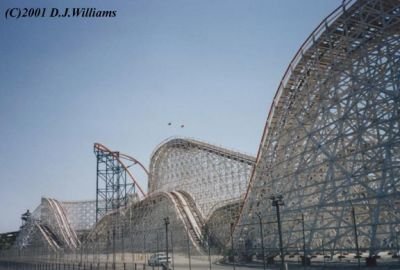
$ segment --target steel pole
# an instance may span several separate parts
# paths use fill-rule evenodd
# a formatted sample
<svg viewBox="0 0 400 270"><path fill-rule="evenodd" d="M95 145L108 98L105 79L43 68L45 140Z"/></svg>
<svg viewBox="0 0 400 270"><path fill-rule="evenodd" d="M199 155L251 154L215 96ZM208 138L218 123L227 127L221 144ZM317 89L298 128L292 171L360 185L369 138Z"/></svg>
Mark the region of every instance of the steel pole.
<svg viewBox="0 0 400 270"><path fill-rule="evenodd" d="M167 259L166 266L167 270L169 270L169 261L168 246L168 232L169 218L167 217L165 218L164 219L165 224L166 236L166 255Z"/></svg>
<svg viewBox="0 0 400 270"><path fill-rule="evenodd" d="M234 223L231 223L231 246L233 261L233 269L235 270L235 257L234 244L233 237Z"/></svg>
<svg viewBox="0 0 400 270"><path fill-rule="evenodd" d="M204 228L206 237L207 237L207 242L208 256L209 266L209 270L211 270L211 261L210 246L209 227L208 229L207 223Z"/></svg>
<svg viewBox="0 0 400 270"><path fill-rule="evenodd" d="M209 267L210 270L212 269L211 258L210 242L210 236L208 231L207 236L208 253Z"/></svg>
<svg viewBox="0 0 400 270"><path fill-rule="evenodd" d="M156 229L156 234L157 248L157 253L159 253L159 235L157 230Z"/></svg>
<svg viewBox="0 0 400 270"><path fill-rule="evenodd" d="M399 243L398 238L399 232L396 232L396 241L397 251L396 256L400 256L399 251Z"/></svg>
<svg viewBox="0 0 400 270"><path fill-rule="evenodd" d="M146 259L147 259L145 254L146 248L146 237L145 233L146 233L144 229L143 230L143 254L145 258Z"/></svg>
<svg viewBox="0 0 400 270"><path fill-rule="evenodd" d="M284 269L284 261L283 246L282 235L281 226L280 213L279 202L277 202L276 205L277 218L278 224L279 242L280 247L281 259L281 268Z"/></svg>
<svg viewBox="0 0 400 270"><path fill-rule="evenodd" d="M358 235L356 221L355 210L353 204L351 213L352 211L353 222L354 232L356 248L358 263L358 268L362 267L361 266L360 259L359 248L358 239Z"/></svg>
<svg viewBox="0 0 400 270"><path fill-rule="evenodd" d="M304 215L302 212L302 226L303 242L303 259L304 269L306 269L307 260L306 260L307 258L306 253L306 249L305 232Z"/></svg>
<svg viewBox="0 0 400 270"><path fill-rule="evenodd" d="M262 219L260 213L256 213L257 217L258 215L259 221L260 232L261 242L262 253L263 263L263 269L266 270L265 254L264 247L264 239L263 232Z"/></svg>
<svg viewBox="0 0 400 270"><path fill-rule="evenodd" d="M112 269L115 269L116 257L115 240L116 233L115 228L115 222L113 219L113 223L112 240L112 244L113 260L113 264Z"/></svg>
<svg viewBox="0 0 400 270"><path fill-rule="evenodd" d="M172 269L174 270L174 265L175 267L174 260L174 243L173 239L173 235L172 231L173 233L172 229L170 232L171 246L171 251L172 259L171 264L172 262Z"/></svg>
<svg viewBox="0 0 400 270"><path fill-rule="evenodd" d="M187 228L187 242L188 256L189 266L189 270L191 270L191 260L190 245L189 232Z"/></svg>

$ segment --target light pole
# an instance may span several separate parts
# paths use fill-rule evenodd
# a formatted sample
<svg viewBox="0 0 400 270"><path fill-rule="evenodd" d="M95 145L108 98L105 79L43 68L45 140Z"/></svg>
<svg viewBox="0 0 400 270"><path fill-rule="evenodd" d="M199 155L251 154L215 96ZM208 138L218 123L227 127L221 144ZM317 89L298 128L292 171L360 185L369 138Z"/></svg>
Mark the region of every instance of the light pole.
<svg viewBox="0 0 400 270"><path fill-rule="evenodd" d="M265 256L264 247L264 238L263 233L262 218L260 213L258 212L256 212L256 214L259 220L260 235L261 239L262 256L263 260L263 269L265 270L266 268Z"/></svg>
<svg viewBox="0 0 400 270"><path fill-rule="evenodd" d="M156 234L157 238L156 236L157 244L157 255L159 252L159 238L158 229L156 229ZM156 268L159 269L159 267Z"/></svg>
<svg viewBox="0 0 400 270"><path fill-rule="evenodd" d="M207 238L206 242L207 240L208 256L209 266L209 270L211 270L211 258L210 243L209 229L207 223L204 227L205 234Z"/></svg>
<svg viewBox="0 0 400 270"><path fill-rule="evenodd" d="M353 222L354 234L355 238L356 250L357 254L356 256L358 260L358 268L362 267L361 266L360 261L360 256L358 240L358 235L356 221L355 210L353 205L350 200L352 209L351 210Z"/></svg>
<svg viewBox="0 0 400 270"><path fill-rule="evenodd" d="M146 232L143 228L143 254L146 260L147 260L147 257L145 253L146 251Z"/></svg>
<svg viewBox="0 0 400 270"><path fill-rule="evenodd" d="M171 247L172 261L171 260L172 265L172 269L174 270L174 265L175 267L174 260L174 247L173 236L173 232L171 229L170 233Z"/></svg>
<svg viewBox="0 0 400 270"><path fill-rule="evenodd" d="M304 215L302 212L302 228L303 244L303 261L304 269L306 269L307 263L306 249L305 232Z"/></svg>
<svg viewBox="0 0 400 270"><path fill-rule="evenodd" d="M279 206L283 206L284 204L282 195L278 195L276 196L271 196L270 198L272 202L272 206L274 206L276 207L277 219L278 226L279 242L281 257L281 269L284 269L284 256L283 252L282 235L281 227L280 214L280 210Z"/></svg>
<svg viewBox="0 0 400 270"><path fill-rule="evenodd" d="M115 270L116 256L115 241L116 233L115 226L115 222L113 218L112 238L112 250L113 254L112 269Z"/></svg>
<svg viewBox="0 0 400 270"><path fill-rule="evenodd" d="M400 232L396 231L396 250L397 248L396 256L400 257L398 256L400 256L399 251L399 244L398 237L399 233Z"/></svg>
<svg viewBox="0 0 400 270"><path fill-rule="evenodd" d="M166 266L167 270L169 270L169 263L168 248L168 226L170 222L169 223L169 218L168 217L164 218L164 219L166 234L166 258L167 256Z"/></svg>
<svg viewBox="0 0 400 270"><path fill-rule="evenodd" d="M80 243L80 260L79 265L81 266L82 265L83 257L83 243Z"/></svg>
<svg viewBox="0 0 400 270"><path fill-rule="evenodd" d="M189 266L189 270L191 270L191 259L190 246L189 231L188 229L186 230L187 234L187 244L188 254Z"/></svg>
<svg viewBox="0 0 400 270"><path fill-rule="evenodd" d="M234 225L233 221L230 225L231 225L231 248L232 252L233 264L233 269L235 270L235 256L233 237Z"/></svg>

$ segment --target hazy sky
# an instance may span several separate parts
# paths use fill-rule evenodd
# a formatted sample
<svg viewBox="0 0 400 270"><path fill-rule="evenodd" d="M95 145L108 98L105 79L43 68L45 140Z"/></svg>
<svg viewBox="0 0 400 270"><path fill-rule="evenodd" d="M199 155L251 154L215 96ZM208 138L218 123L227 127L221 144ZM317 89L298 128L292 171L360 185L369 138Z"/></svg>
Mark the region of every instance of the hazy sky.
<svg viewBox="0 0 400 270"><path fill-rule="evenodd" d="M160 142L171 136L190 137L247 153L256 155L272 98L287 66L299 47L321 20L340 4L340 0L122 0L86 1L0 0L1 62L0 69L0 232L17 230L20 224L20 215L27 209L34 210L43 196L66 200L95 199L96 161L93 152L93 142L101 142L111 148L133 156L148 166L151 153ZM117 11L115 18L33 18L5 19L5 11L11 7L68 8L82 7ZM141 181L142 187L147 188L147 183Z"/></svg>

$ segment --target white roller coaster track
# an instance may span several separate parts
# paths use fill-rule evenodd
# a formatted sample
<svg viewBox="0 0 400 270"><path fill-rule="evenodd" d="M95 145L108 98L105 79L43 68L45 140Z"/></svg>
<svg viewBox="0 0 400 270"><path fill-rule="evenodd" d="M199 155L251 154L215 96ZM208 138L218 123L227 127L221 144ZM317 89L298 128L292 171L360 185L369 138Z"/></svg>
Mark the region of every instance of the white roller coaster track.
<svg viewBox="0 0 400 270"><path fill-rule="evenodd" d="M57 200L46 198L46 200L49 204L50 208L54 215L59 229L59 233L61 234L63 240L66 244L68 248L73 249L77 248L79 245L79 240L76 234L76 233L71 227L69 223L68 219L62 206Z"/></svg>

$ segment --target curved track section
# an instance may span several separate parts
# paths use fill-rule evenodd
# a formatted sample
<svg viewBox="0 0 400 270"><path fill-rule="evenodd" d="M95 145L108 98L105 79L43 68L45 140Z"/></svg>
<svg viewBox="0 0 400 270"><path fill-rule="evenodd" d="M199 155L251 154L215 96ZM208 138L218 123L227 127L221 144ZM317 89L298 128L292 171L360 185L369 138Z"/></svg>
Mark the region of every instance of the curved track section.
<svg viewBox="0 0 400 270"><path fill-rule="evenodd" d="M37 229L44 240L45 244L46 243L50 250L55 251L59 250L61 247L57 238L50 230L47 226L44 226L37 223L35 223L35 228Z"/></svg>
<svg viewBox="0 0 400 270"><path fill-rule="evenodd" d="M202 246L204 246L204 238L202 230L203 230L204 222L202 217L199 212L189 195L181 192L177 191L175 192L166 193L170 198L174 204L177 213L179 217L184 224L185 227L188 232L192 242L198 251L202 251Z"/></svg>
<svg viewBox="0 0 400 270"><path fill-rule="evenodd" d="M87 240L86 245L90 245L92 249L107 250L114 248L119 251L124 250L141 251L146 250L154 252L163 250L165 243L164 217L168 217L170 221L170 225L171 237L173 237L174 246L183 249L187 247L188 243L198 252L201 253L204 247L204 239L203 230L204 222L190 195L184 192L177 191L175 192L160 192L151 194L141 201L131 205L127 208L121 209L108 214L101 219L90 233Z"/></svg>
<svg viewBox="0 0 400 270"><path fill-rule="evenodd" d="M164 143L156 149L152 156L150 164L149 188L149 192L172 192L177 190L186 192L191 195L199 210L202 216L208 216L210 211L215 204L224 201L229 201L233 199L237 199L245 193L255 161L253 157L237 152L228 150L205 143L190 139L181 139L175 138Z"/></svg>
<svg viewBox="0 0 400 270"><path fill-rule="evenodd" d="M95 220L95 207L96 201L75 201L63 202L49 198L42 198L41 203L25 221L15 242L15 247L19 249L33 248L46 248L55 251L60 249L69 250L74 250L80 246L79 238L85 238L89 232L93 227Z"/></svg>
<svg viewBox="0 0 400 270"><path fill-rule="evenodd" d="M62 242L64 246L70 249L74 249L78 247L79 241L75 231L71 227L64 208L61 203L56 200L48 198L43 198L42 205L43 203L47 204L47 220L42 218L41 224L46 226L50 228L53 233L55 233Z"/></svg>
<svg viewBox="0 0 400 270"><path fill-rule="evenodd" d="M42 248L44 247L49 250L54 251L58 251L62 246L58 237L52 232L50 228L46 225L41 224L41 222L33 218L29 218L26 222L22 227L18 237L15 244L18 249L21 250L29 248Z"/></svg>
<svg viewBox="0 0 400 270"><path fill-rule="evenodd" d="M265 236L264 243L268 243L268 248L277 254L278 238L275 209L270 200L271 195L282 194L285 205L281 207L283 243L285 251L303 250L302 224L301 213L305 215L305 245L309 252L325 251L336 252L356 250L354 223L358 231L358 245L361 250L368 250L372 255L379 250L393 249L400 222L400 79L400 2L396 0L361 0L357 1L347 1L322 22L301 47L285 73L270 110L257 158L256 168L253 172L239 222L236 227L235 235L256 246L260 241L259 234L254 232L258 223L256 213L261 213L264 223L273 222L264 228ZM351 219L352 206L356 215L356 220Z"/></svg>

